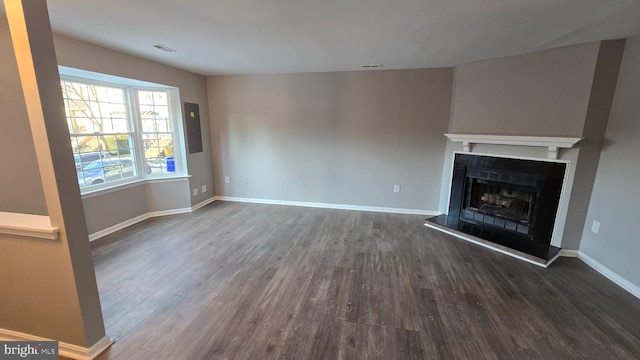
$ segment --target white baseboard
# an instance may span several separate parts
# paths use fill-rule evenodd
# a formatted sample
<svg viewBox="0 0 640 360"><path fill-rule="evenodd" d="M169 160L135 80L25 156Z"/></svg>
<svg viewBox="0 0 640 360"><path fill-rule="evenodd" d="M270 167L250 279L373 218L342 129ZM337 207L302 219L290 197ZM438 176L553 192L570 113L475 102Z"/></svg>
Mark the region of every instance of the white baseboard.
<svg viewBox="0 0 640 360"><path fill-rule="evenodd" d="M399 208L379 207L340 204L323 203L309 202L289 201L265 199L217 196L214 199L223 201L238 202L253 203L277 205L297 206L304 207L320 208L346 210L350 210L376 212L403 214L412 214L421 215L436 216L442 214L438 211Z"/></svg>
<svg viewBox="0 0 640 360"><path fill-rule="evenodd" d="M600 263L583 252L578 250L570 250L562 249L560 252L560 256L565 257L575 257L622 288L638 298L640 298L640 287L639 287L625 279L610 269Z"/></svg>
<svg viewBox="0 0 640 360"><path fill-rule="evenodd" d="M95 358L113 344L114 340L107 336L105 336L89 348L79 346L59 341L58 342L58 347L59 355L70 358L80 360L91 360ZM50 339L24 333L0 328L0 340L9 341L57 341L54 339Z"/></svg>
<svg viewBox="0 0 640 360"><path fill-rule="evenodd" d="M115 232L150 218L155 217L179 214L192 212L215 201L215 196L191 207L149 212L104 229L91 234L89 234L89 241L93 241Z"/></svg>
<svg viewBox="0 0 640 360"><path fill-rule="evenodd" d="M216 197L214 196L199 203L191 207L191 211L194 211L199 209L215 201L216 199Z"/></svg>
<svg viewBox="0 0 640 360"><path fill-rule="evenodd" d="M636 297L640 299L640 287L632 283L610 269L600 263L583 252L579 250L577 257L583 262L622 288Z"/></svg>
<svg viewBox="0 0 640 360"><path fill-rule="evenodd" d="M195 205L189 208L182 208L159 211L149 212L117 224L96 232L89 235L89 240L93 241L120 230L150 218L154 217L172 215L193 212L217 200L236 202L257 203L264 204L283 205L346 210L366 211L387 213L410 214L433 216L441 215L439 211L435 211L411 209L380 207L322 203L304 202L273 200L265 199L245 198L221 196L214 196Z"/></svg>
<svg viewBox="0 0 640 360"><path fill-rule="evenodd" d="M560 256L563 257L578 257L579 250L573 250L561 249L559 253Z"/></svg>
<svg viewBox="0 0 640 360"><path fill-rule="evenodd" d="M219 196L214 196L199 203L189 208L182 208L159 211L149 212L93 233L89 235L89 240L93 241L120 230L150 218L154 217L187 213L195 211L217 200L236 202L257 203L264 204L283 205L309 207L320 208L363 211L405 214L412 214L432 216L440 215L439 211L397 208L379 207L325 203L303 202L262 199Z"/></svg>
<svg viewBox="0 0 640 360"><path fill-rule="evenodd" d="M89 241L93 241L115 232L150 218L151 217L149 213L146 213L141 215L109 227L91 234L89 234Z"/></svg>
<svg viewBox="0 0 640 360"><path fill-rule="evenodd" d="M173 215L179 214L188 213L192 212L191 207L187 207L189 208L183 208L164 210L150 212L146 214L150 216L148 217L155 217Z"/></svg>

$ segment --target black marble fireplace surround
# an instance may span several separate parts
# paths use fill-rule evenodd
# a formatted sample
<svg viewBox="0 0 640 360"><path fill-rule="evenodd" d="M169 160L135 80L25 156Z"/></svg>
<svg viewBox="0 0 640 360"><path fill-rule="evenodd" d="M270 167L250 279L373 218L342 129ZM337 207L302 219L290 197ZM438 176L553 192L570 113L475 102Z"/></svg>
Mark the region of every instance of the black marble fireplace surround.
<svg viewBox="0 0 640 360"><path fill-rule="evenodd" d="M455 153L449 210L447 215L441 215L427 220L430 222L486 240L547 260L553 258L561 249L550 245L565 173L566 164L558 162L539 161Z"/></svg>

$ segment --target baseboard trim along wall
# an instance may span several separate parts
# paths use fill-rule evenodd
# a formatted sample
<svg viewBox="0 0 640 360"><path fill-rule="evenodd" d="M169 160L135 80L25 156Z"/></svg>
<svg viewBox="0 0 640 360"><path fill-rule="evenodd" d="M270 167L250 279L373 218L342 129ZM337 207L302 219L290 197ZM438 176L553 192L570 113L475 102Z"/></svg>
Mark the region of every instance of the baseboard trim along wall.
<svg viewBox="0 0 640 360"><path fill-rule="evenodd" d="M199 209L215 201L216 199L216 197L211 197L191 207L191 211L194 211Z"/></svg>
<svg viewBox="0 0 640 360"><path fill-rule="evenodd" d="M602 264L584 253L584 252L576 250L561 250L560 255L564 257L576 257L584 263L622 288L631 294L640 299L640 287L637 286Z"/></svg>
<svg viewBox="0 0 640 360"><path fill-rule="evenodd" d="M320 208L377 212L387 213L408 214L435 216L440 215L440 212L436 211L398 208L378 207L338 204L289 201L274 200L266 199L245 198L221 196L215 196L195 205L190 208L180 208L161 211L149 212L96 232L89 235L89 240L93 241L120 230L150 218L155 217L193 212L217 200L222 201L253 203L279 205L296 206Z"/></svg>
<svg viewBox="0 0 640 360"><path fill-rule="evenodd" d="M179 214L193 212L215 201L216 197L212 197L189 208L182 208L159 211L149 212L125 221L96 232L89 234L89 241L93 241L115 232L150 218L155 217Z"/></svg>
<svg viewBox="0 0 640 360"><path fill-rule="evenodd" d="M400 208L380 207L354 205L308 202L290 201L274 200L268 199L248 198L221 196L215 196L216 200L224 201L252 203L278 205L294 206L331 209L363 211L387 213L406 214L436 216L442 214L438 211Z"/></svg>
<svg viewBox="0 0 640 360"><path fill-rule="evenodd" d="M560 256L563 257L578 257L579 250L573 250L561 249L559 253Z"/></svg>
<svg viewBox="0 0 640 360"><path fill-rule="evenodd" d="M79 346L58 341L59 350L59 355L70 358L80 360L91 360L95 358L113 344L115 341L107 336L105 336L89 348ZM57 341L54 339L49 339L28 334L0 328L0 340L7 341Z"/></svg>

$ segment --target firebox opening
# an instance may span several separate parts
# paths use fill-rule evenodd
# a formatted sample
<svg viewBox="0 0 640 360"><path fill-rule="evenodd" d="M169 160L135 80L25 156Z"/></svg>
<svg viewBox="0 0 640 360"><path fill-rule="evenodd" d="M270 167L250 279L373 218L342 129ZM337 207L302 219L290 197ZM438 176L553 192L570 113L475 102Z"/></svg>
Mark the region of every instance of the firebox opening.
<svg viewBox="0 0 640 360"><path fill-rule="evenodd" d="M517 189L509 184L495 183L479 179L470 179L471 184L467 207L484 214L518 222L522 224L529 224L531 221L534 190Z"/></svg>
<svg viewBox="0 0 640 360"><path fill-rule="evenodd" d="M495 169L491 170L483 169L467 169L461 205L460 220L495 227L527 235L531 240L536 220L535 212L538 195L542 178L533 174L511 172Z"/></svg>

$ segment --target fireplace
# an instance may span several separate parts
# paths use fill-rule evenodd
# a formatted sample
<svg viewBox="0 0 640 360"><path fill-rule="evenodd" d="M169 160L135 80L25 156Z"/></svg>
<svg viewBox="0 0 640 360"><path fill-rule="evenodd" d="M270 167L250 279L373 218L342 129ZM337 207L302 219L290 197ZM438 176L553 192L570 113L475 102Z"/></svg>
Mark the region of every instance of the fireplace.
<svg viewBox="0 0 640 360"><path fill-rule="evenodd" d="M529 160L455 153L449 210L448 214L439 216L427 221L543 259L547 260L558 254L559 248L550 245L567 164L561 162Z"/></svg>
<svg viewBox="0 0 640 360"><path fill-rule="evenodd" d="M468 169L466 175L461 214L462 221L476 222L523 234L530 235L535 221L534 214L535 205L540 191L539 185L541 181L540 177L533 175L506 172L493 170L477 169Z"/></svg>

